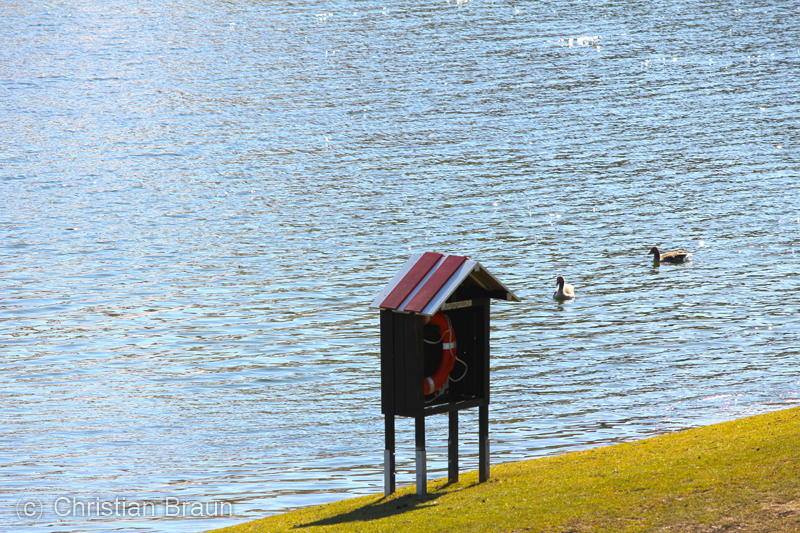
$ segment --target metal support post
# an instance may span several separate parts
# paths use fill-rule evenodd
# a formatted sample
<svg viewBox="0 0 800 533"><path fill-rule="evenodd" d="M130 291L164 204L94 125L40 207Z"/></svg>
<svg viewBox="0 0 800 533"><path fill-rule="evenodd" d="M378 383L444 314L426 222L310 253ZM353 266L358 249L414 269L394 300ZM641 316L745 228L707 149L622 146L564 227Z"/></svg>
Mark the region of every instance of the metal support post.
<svg viewBox="0 0 800 533"><path fill-rule="evenodd" d="M457 483L459 478L458 453L458 411L451 411L449 414L449 429L448 452L448 481L451 483Z"/></svg>
<svg viewBox="0 0 800 533"><path fill-rule="evenodd" d="M415 432L416 454L416 495L423 495L427 494L427 480L426 461L425 438L425 424L424 415L420 415L415 418Z"/></svg>
<svg viewBox="0 0 800 533"><path fill-rule="evenodd" d="M384 464L385 476L384 485L385 495L388 496L394 493L396 489L395 448L395 427L393 415L386 415L385 420L385 441Z"/></svg>
<svg viewBox="0 0 800 533"><path fill-rule="evenodd" d="M488 411L488 405L481 405L479 408L479 482L484 482L488 480L490 475L489 444Z"/></svg>

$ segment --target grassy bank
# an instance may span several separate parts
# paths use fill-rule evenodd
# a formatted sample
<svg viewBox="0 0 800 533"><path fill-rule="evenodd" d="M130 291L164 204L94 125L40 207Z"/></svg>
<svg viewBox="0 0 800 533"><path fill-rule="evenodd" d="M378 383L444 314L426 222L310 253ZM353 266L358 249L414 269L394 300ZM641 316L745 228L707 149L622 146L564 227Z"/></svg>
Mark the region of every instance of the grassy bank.
<svg viewBox="0 0 800 533"><path fill-rule="evenodd" d="M405 487L387 499L379 495L356 498L279 515L217 531L229 533L290 531L315 532L512 532L533 531L588 532L611 531L728 531L769 532L800 531L800 407L638 441L540 459L492 466L490 481L479 485L476 472L462 474L458 484L448 485L444 479L430 482L428 497L416 497L414 487Z"/></svg>

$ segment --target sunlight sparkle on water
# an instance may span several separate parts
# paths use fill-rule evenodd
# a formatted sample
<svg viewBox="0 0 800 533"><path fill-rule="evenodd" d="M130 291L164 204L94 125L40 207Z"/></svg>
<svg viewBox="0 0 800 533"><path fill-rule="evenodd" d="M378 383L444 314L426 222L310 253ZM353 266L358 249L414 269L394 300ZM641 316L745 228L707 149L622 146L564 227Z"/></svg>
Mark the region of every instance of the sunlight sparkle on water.
<svg viewBox="0 0 800 533"><path fill-rule="evenodd" d="M115 39L60 50L67 39L54 17L70 15L68 2L29 12L12 33L17 61L4 65L19 101L37 102L35 115L24 105L4 106L3 117L29 131L63 122L65 111L104 118L90 135L33 135L4 159L3 194L9 241L0 245L4 325L13 328L13 347L0 352L20 413L0 419L0 434L14 434L17 460L0 471L0 508L32 494L52 502L62 494L124 494L153 501L179 489L182 501L236 501L236 521L378 491L383 484L379 371L379 311L366 307L413 252L440 251L476 258L523 300L492 303L492 463L520 460L618 442L778 409L780 396L798 401L798 382L792 276L800 256L800 197L790 194L795 144L785 131L800 111L789 87L799 46L787 33L787 14L748 8L731 18L724 2L673 3L641 11L559 4L526 6L447 0L466 9L433 9L426 4L250 2L239 23L206 21L208 9L120 10L96 1L90 12ZM46 516L29 528L0 512L0 530L177 533L227 526L215 520L119 521ZM640 248L645 238L693 251L703 257L690 265L651 267ZM429 477L447 472L447 417L430 420ZM586 296L567 310L552 301L553 274L567 267ZM398 483L414 478L414 431L398 420ZM132 42L148 43L160 37L169 26L170 61L149 61ZM438 77L428 66L446 50L463 59ZM476 439L465 430L464 467L478 468ZM126 434L147 436L119 453L119 431L97 433L110 422ZM147 81L147 95L115 73L114 64ZM677 201L676 212L654 216L652 206ZM175 101L175 76L191 81ZM658 168L661 154L679 154L664 171ZM205 453L224 440L224 458ZM661 15L681 18L664 32ZM219 68L174 70L197 62ZM540 93L534 114L522 104ZM715 238L708 251L698 232ZM165 480L190 480L170 489ZM185 402L186 390L203 400ZM424 216L444 208L447 217ZM213 139L207 150L196 139Z"/></svg>

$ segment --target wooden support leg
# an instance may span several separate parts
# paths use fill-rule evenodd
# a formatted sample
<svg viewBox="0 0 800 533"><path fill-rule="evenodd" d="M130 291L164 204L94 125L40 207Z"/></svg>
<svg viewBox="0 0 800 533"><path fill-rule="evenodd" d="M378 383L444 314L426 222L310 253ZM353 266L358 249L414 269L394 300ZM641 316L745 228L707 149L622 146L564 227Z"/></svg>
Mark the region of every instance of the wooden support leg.
<svg viewBox="0 0 800 533"><path fill-rule="evenodd" d="M421 496L427 494L426 452L425 447L425 423L424 416L417 416L415 420L416 463L416 494Z"/></svg>
<svg viewBox="0 0 800 533"><path fill-rule="evenodd" d="M385 446L384 459L385 479L384 483L385 495L388 496L394 493L396 489L395 458L395 432L394 415L386 415L385 420Z"/></svg>
<svg viewBox="0 0 800 533"><path fill-rule="evenodd" d="M449 414L449 429L448 452L448 480L450 483L454 483L458 482L459 475L458 458L458 411L451 411Z"/></svg>
<svg viewBox="0 0 800 533"><path fill-rule="evenodd" d="M490 475L489 444L488 411L488 405L481 405L479 408L479 482L484 482L488 480Z"/></svg>

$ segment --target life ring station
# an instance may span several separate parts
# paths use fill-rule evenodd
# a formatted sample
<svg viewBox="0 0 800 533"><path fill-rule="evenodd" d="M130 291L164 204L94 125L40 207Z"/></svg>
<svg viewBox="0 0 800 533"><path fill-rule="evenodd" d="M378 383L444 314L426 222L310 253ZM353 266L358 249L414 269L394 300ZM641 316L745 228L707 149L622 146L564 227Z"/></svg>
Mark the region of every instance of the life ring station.
<svg viewBox="0 0 800 533"><path fill-rule="evenodd" d="M448 462L448 478L450 482L458 482L458 410L479 407L479 480L483 482L489 479L488 409L490 394L490 299L520 302L519 298L478 262L461 256L427 252L413 254L371 304L370 308L380 309L381 395L381 409L385 419L385 495L395 492L395 416L413 417L415 421L416 473L417 494L424 495L427 489L425 438L425 417L440 413L449 415Z"/></svg>

